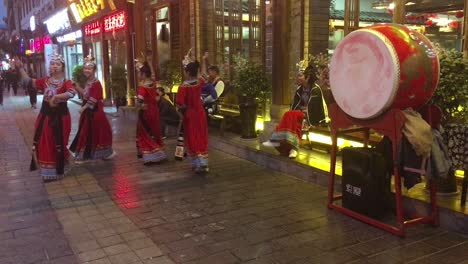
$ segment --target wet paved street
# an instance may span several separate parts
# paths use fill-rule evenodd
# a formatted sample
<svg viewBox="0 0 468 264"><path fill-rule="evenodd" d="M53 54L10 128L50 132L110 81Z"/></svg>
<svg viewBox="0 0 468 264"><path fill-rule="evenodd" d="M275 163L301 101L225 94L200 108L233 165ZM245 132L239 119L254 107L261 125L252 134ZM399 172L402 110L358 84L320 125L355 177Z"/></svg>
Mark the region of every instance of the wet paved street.
<svg viewBox="0 0 468 264"><path fill-rule="evenodd" d="M159 165L146 167L136 159L133 122L124 118L110 117L114 132L114 146L119 155L112 161L103 161L73 166L68 176L63 181L43 184L36 173L28 171L30 158L29 151L34 119L37 113L28 108L27 98L15 97L5 100L5 108L0 110L0 174L2 203L0 207L0 264L7 263L199 263L219 264L240 263L258 264L277 263L468 263L468 238L436 228L420 226L409 228L407 238L399 238L339 214L326 208L326 188L302 182L287 175L263 168L255 164L215 150L210 152L210 173L204 177L191 174L189 163L170 160ZM73 132L77 129L77 106L69 103L74 122ZM167 153L172 156L175 143L174 139L167 139Z"/></svg>

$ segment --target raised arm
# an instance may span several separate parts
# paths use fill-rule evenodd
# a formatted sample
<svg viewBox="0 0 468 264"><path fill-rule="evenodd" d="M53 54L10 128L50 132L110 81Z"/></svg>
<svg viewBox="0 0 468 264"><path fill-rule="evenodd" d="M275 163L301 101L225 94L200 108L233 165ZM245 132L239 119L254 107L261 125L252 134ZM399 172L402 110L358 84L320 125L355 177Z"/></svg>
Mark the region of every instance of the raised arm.
<svg viewBox="0 0 468 264"><path fill-rule="evenodd" d="M201 75L205 78L207 78L208 74L207 70L209 65L209 53L207 52L205 52L202 58L201 69Z"/></svg>
<svg viewBox="0 0 468 264"><path fill-rule="evenodd" d="M23 67L24 66L22 60L17 57L15 57L14 60L14 64L18 71L20 75L21 80L23 81L27 81L30 79L31 79L26 72ZM33 87L37 89L36 80L37 79L32 79L32 81Z"/></svg>

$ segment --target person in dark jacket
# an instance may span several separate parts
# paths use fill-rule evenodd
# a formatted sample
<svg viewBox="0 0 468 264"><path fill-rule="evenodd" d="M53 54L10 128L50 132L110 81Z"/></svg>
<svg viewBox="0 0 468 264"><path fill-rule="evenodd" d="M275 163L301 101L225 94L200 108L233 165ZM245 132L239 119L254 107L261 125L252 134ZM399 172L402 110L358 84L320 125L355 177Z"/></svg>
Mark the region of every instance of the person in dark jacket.
<svg viewBox="0 0 468 264"><path fill-rule="evenodd" d="M179 121L180 117L175 107L172 102L167 95L162 87L158 87L157 89L158 97L158 104L160 116L160 122L161 134L164 140L166 137L166 127L168 124L174 126L178 126Z"/></svg>
<svg viewBox="0 0 468 264"><path fill-rule="evenodd" d="M268 146L276 147L281 154L292 158L296 158L302 135L303 126L316 126L327 122L327 115L326 107L321 89L317 83L318 80L315 66L311 64L304 69L300 70L297 76L296 82L298 86L296 90L293 102L291 106L291 110L285 113L275 131L272 135L270 140L262 144Z"/></svg>

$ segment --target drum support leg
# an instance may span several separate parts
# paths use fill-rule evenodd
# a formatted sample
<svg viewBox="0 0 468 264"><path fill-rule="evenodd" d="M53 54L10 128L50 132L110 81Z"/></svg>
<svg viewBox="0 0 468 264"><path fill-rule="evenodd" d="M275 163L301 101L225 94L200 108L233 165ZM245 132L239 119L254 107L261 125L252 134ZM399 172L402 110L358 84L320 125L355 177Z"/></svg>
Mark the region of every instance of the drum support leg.
<svg viewBox="0 0 468 264"><path fill-rule="evenodd" d="M400 110L392 110L377 121L369 122L352 120L338 108L336 104L329 105L330 116L332 121L331 128L331 132L332 144L330 156L330 168L328 192L328 208L335 210L381 229L400 236L404 236L407 226L424 223L427 224L438 225L438 210L436 198L436 183L432 180L429 182L430 186L430 193L431 213L426 216L416 216L405 221L403 210L403 204L401 180L397 163L398 159L398 150L402 138L401 129L404 123L404 116ZM367 129L367 133L372 128L390 138L392 142L392 156L394 160L394 174L396 217L396 225L390 225L358 213L334 203L342 198L342 195L334 195L337 145L337 135L343 133L355 131L355 128L346 130L346 128L357 125ZM345 129L340 132L339 129Z"/></svg>

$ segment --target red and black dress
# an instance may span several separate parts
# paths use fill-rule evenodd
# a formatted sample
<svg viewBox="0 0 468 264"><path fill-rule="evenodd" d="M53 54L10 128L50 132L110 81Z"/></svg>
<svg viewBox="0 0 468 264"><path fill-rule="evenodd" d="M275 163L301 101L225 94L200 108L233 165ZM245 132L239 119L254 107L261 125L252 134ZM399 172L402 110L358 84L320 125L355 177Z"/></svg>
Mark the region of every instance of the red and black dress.
<svg viewBox="0 0 468 264"><path fill-rule="evenodd" d="M157 91L155 83L151 83L138 88L138 99L143 109L139 110L137 126L137 136L136 141L138 156L142 156L145 165L159 162L168 158L164 150L164 146L161 135L160 124L160 117L157 99Z"/></svg>
<svg viewBox="0 0 468 264"><path fill-rule="evenodd" d="M112 130L103 108L103 90L100 81L96 79L87 82L84 90L82 106L86 106L86 109L81 113L78 131L69 149L75 154L75 160L79 161L88 160L105 159L113 154L112 143Z"/></svg>
<svg viewBox="0 0 468 264"><path fill-rule="evenodd" d="M71 130L71 119L66 100L59 101L56 106L49 105L49 102L53 96L60 94L67 94L69 99L75 96L75 91L70 80L54 80L50 78L43 78L41 79L36 79L35 84L36 88L43 91L43 103L39 114L35 123L35 127L34 142L35 152L40 169L40 174L44 180L53 180L62 178L64 174L65 166L68 162L69 153L67 147Z"/></svg>
<svg viewBox="0 0 468 264"><path fill-rule="evenodd" d="M200 80L195 80L191 81L186 81L179 87L176 99L176 104L183 112L183 120L185 143L188 154L191 158L192 168L197 172L201 172L208 171L208 132L206 116L201 97L201 90L204 83Z"/></svg>

